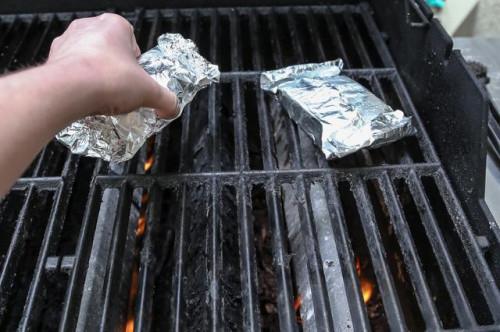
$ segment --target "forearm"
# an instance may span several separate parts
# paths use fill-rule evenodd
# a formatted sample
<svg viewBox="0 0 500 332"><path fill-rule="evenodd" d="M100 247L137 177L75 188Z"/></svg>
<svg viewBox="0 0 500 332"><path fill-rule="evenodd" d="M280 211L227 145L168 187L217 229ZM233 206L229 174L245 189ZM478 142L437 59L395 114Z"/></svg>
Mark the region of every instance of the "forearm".
<svg viewBox="0 0 500 332"><path fill-rule="evenodd" d="M72 122L83 116L89 111L89 107L96 107L96 94L89 80L84 79L92 72L74 68L69 65L57 63L44 65L0 78L0 99L2 103L0 107L1 118L0 127L0 168L2 172L0 180L0 198L4 195L17 177L19 177L42 147L59 131Z"/></svg>

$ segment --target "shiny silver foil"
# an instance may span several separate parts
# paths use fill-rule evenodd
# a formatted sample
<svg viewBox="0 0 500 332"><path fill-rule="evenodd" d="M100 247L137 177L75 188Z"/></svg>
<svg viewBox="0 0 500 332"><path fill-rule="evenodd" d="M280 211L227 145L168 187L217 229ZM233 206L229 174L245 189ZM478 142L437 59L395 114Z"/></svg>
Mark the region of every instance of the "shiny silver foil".
<svg viewBox="0 0 500 332"><path fill-rule="evenodd" d="M56 136L59 141L68 147L73 153L102 158L107 161L122 162L132 158L150 136L159 131L175 119L161 119L157 117L155 111L150 108L141 108L130 113L110 116L90 116L75 122L63 130ZM218 67L210 63L197 52L197 48L191 40L185 39L179 34L169 33L159 36L157 46L146 52L139 59L139 64L161 85L168 88L175 93L178 99L179 112L176 118L180 116L184 108L194 97L198 91L219 80L220 75Z"/></svg>
<svg viewBox="0 0 500 332"><path fill-rule="evenodd" d="M339 75L342 70L343 64L342 60L337 60L322 63L297 65L261 73L261 89L277 94L282 105L289 115L313 140L315 144L321 148L327 159L339 158L355 152L365 147L377 147L415 133L410 117L406 117L401 110L394 110L360 84L345 76Z"/></svg>

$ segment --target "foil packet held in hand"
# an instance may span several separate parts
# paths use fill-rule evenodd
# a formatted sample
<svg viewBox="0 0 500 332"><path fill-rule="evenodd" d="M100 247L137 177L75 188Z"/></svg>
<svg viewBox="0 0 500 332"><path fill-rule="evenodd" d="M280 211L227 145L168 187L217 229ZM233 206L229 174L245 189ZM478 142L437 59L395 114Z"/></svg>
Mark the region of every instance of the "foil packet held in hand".
<svg viewBox="0 0 500 332"><path fill-rule="evenodd" d="M90 116L75 122L57 134L56 138L70 149L73 153L102 158L107 161L122 162L132 158L150 136L160 131L175 119L159 119L152 108L141 108L130 113L111 116ZM169 33L159 36L158 45L140 56L139 63L159 84L169 89L177 95L179 111L176 118L180 116L185 106L193 99L197 92L214 82L218 82L220 75L218 66L211 64L198 53L196 45L190 40L183 38L180 34Z"/></svg>
<svg viewBox="0 0 500 332"><path fill-rule="evenodd" d="M316 145L320 147L327 159L339 158L355 152L363 148L380 146L386 144L415 133L410 117L405 116L402 111L393 109L360 84L349 78L340 74L343 67L342 59L328 62L297 65L262 73L260 83L262 89L277 94L282 105L289 115L313 140Z"/></svg>

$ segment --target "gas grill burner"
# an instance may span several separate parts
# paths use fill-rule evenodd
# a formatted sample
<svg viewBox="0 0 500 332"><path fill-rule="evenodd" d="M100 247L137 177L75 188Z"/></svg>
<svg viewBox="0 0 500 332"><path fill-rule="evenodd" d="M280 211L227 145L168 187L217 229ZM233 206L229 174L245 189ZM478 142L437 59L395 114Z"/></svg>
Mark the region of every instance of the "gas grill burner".
<svg viewBox="0 0 500 332"><path fill-rule="evenodd" d="M71 154L55 141L47 145L0 205L0 331L47 331L221 331L341 331L500 330L500 233L480 207L484 142L480 128L486 128L486 101L467 71L460 54L450 51L449 41L420 0L390 1L374 0L367 4L354 1L331 1L332 5L169 9L116 9L134 25L138 43L143 51L151 47L160 33L177 32L195 41L204 57L221 67L221 83L200 92L181 117L146 144L132 160L118 165ZM418 134L381 148L366 150L328 162L312 142L287 116L275 98L259 90L259 72L295 64L330 60L342 57L346 65L345 74L364 85L391 106L413 117ZM0 68L8 72L44 60L52 40L75 18L98 14L87 3L71 1L42 9L46 14L9 14L10 7L0 5L0 53ZM14 8L30 11L25 1Z"/></svg>

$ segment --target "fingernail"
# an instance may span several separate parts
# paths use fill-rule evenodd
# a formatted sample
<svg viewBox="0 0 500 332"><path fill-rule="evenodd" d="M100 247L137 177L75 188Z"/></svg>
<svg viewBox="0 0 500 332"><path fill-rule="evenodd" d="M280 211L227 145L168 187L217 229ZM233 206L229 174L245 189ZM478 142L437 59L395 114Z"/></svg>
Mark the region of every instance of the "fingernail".
<svg viewBox="0 0 500 332"><path fill-rule="evenodd" d="M172 120L176 118L180 115L181 111L181 106L178 98L176 97L175 111L174 115L171 115L171 111L168 112L168 113L163 110L159 109L157 109L155 110L156 114L159 118L170 120Z"/></svg>

